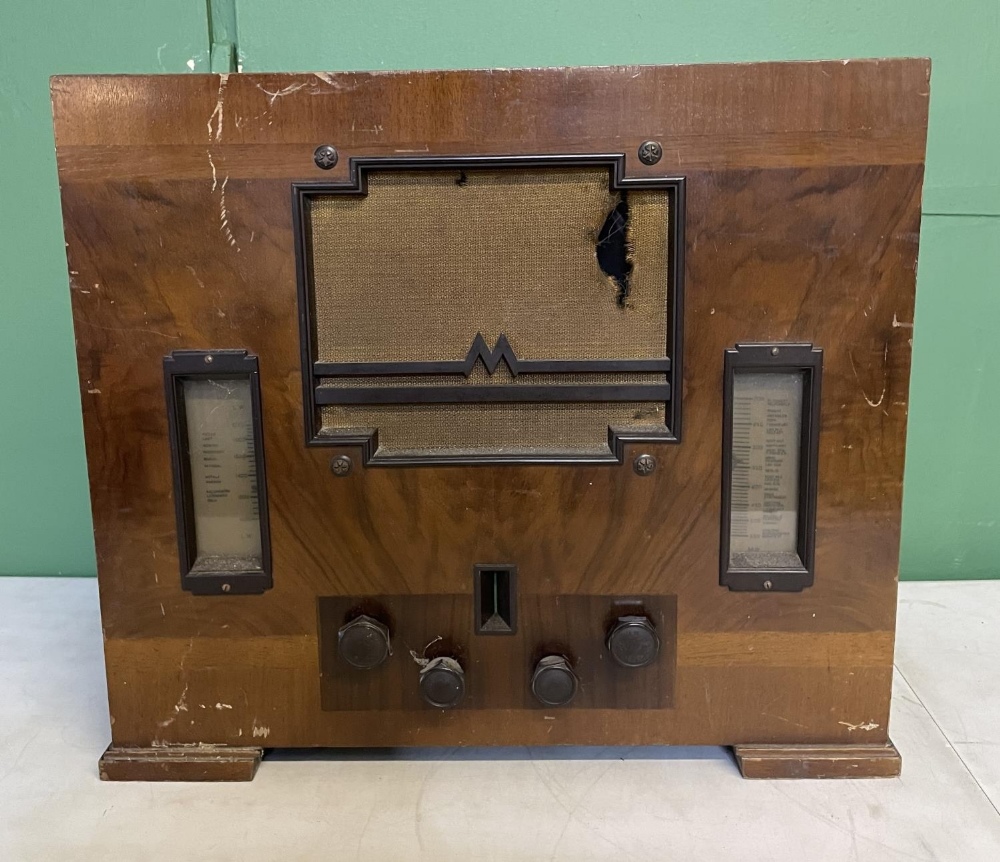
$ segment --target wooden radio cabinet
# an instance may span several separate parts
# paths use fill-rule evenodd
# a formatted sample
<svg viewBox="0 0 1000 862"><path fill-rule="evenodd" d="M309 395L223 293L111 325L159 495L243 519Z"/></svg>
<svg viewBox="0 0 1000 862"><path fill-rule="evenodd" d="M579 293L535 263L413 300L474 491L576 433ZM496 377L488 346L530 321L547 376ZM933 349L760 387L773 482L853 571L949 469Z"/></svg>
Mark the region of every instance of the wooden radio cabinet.
<svg viewBox="0 0 1000 862"><path fill-rule="evenodd" d="M897 775L901 762L888 737L902 482L929 74L923 59L733 65L415 72L54 77L52 93L96 539L113 743L100 762L104 779L251 779L265 747L492 745L733 745L745 776Z"/></svg>

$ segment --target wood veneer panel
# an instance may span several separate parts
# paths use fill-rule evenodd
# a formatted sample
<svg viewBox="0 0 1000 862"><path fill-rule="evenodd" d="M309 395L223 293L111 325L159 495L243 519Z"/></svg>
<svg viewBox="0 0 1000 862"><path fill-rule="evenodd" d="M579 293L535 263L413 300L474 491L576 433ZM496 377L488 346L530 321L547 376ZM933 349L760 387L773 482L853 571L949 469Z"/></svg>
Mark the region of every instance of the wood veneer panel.
<svg viewBox="0 0 1000 862"><path fill-rule="evenodd" d="M288 745L756 743L886 743L911 337L927 107L927 62L912 61L459 72L56 78L53 99L94 516L115 746L174 744ZM628 446L625 465L373 468L334 478L327 463L343 450L304 447L290 182L346 179L350 156L453 154L625 153L628 177L686 176L683 439L679 445L644 445L660 462L654 475L640 478L628 466L640 449ZM496 560L517 563L521 590L542 604L563 597L676 596L676 676L671 703L655 709L574 708L553 713L537 709L322 711L317 597L472 595L471 565ZM718 585L722 353L738 341L810 341L824 350L815 585L799 594L731 593ZM244 348L260 356L274 584L263 596L196 597L180 590L161 361L172 349ZM311 150L334 142L342 158L333 172L315 168ZM633 155L647 137L663 142L663 161L646 167Z"/></svg>

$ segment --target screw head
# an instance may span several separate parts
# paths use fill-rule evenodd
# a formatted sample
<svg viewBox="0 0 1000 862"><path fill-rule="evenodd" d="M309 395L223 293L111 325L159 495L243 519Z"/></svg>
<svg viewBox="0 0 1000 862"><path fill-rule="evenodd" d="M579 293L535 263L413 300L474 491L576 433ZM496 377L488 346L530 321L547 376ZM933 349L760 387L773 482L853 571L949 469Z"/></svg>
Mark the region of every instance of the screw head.
<svg viewBox="0 0 1000 862"><path fill-rule="evenodd" d="M213 356L211 355L206 355L204 358L204 362L207 364L211 364L213 361Z"/></svg>
<svg viewBox="0 0 1000 862"><path fill-rule="evenodd" d="M228 583L224 583L221 587L222 591L227 593L231 591L231 585Z"/></svg>
<svg viewBox="0 0 1000 862"><path fill-rule="evenodd" d="M771 580L767 580L763 582L763 586L764 590L771 590L773 586L773 584Z"/></svg>
<svg viewBox="0 0 1000 862"><path fill-rule="evenodd" d="M647 140L641 144L638 150L638 156L641 162L646 165L653 165L659 162L662 157L662 146L658 141L652 140Z"/></svg>
<svg viewBox="0 0 1000 862"><path fill-rule="evenodd" d="M778 346L777 348L776 346L771 348L771 352L770 350L771 355L777 356L780 352Z"/></svg>
<svg viewBox="0 0 1000 862"><path fill-rule="evenodd" d="M325 171L333 168L337 164L339 157L337 150L332 145L320 145L314 152L314 161L317 166Z"/></svg>
<svg viewBox="0 0 1000 862"><path fill-rule="evenodd" d="M351 458L346 455L338 455L333 458L330 463L331 472L338 477L346 476L351 473L353 466Z"/></svg>
<svg viewBox="0 0 1000 862"><path fill-rule="evenodd" d="M641 454L634 460L633 465L634 471L641 476L647 476L653 473L656 468L657 463L654 456L647 454Z"/></svg>

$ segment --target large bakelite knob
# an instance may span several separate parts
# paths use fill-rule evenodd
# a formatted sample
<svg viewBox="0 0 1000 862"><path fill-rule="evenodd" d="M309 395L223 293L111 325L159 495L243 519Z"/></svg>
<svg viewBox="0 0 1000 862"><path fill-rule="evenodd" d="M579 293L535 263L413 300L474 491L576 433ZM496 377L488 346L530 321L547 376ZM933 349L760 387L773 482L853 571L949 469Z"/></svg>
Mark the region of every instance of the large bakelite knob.
<svg viewBox="0 0 1000 862"><path fill-rule="evenodd" d="M421 695L425 701L433 707L445 709L456 707L462 700L465 693L465 685L464 672L461 666L455 659L448 657L439 657L428 662L420 672L419 687Z"/></svg>
<svg viewBox="0 0 1000 862"><path fill-rule="evenodd" d="M632 668L644 667L653 663L657 658L660 648L660 640L650 620L645 616L621 616L613 625L607 637L607 646L614 660L621 666Z"/></svg>
<svg viewBox="0 0 1000 862"><path fill-rule="evenodd" d="M340 628L338 635L338 650L342 659L353 667L360 669L372 669L385 662L390 654L390 638L387 626L375 619L366 615L360 615Z"/></svg>
<svg viewBox="0 0 1000 862"><path fill-rule="evenodd" d="M544 706L561 706L569 703L575 695L578 687L578 680L567 659L561 655L548 655L538 661L531 678L531 689L533 694Z"/></svg>

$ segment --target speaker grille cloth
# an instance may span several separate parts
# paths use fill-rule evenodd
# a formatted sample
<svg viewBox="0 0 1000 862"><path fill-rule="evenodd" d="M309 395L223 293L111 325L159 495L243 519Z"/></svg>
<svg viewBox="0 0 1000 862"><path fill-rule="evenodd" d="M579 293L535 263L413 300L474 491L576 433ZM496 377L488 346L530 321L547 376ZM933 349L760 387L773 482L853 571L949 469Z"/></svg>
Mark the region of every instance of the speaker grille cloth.
<svg viewBox="0 0 1000 862"><path fill-rule="evenodd" d="M324 433L349 429L364 431L378 430L379 452L396 456L417 456L427 453L446 455L602 455L608 452L608 427L637 428L664 427L664 404L651 402L624 403L565 403L486 403L471 405L376 405L356 407L325 406L320 409Z"/></svg>
<svg viewBox="0 0 1000 862"><path fill-rule="evenodd" d="M314 359L323 362L407 362L464 359L478 332L491 347L504 334L519 360L654 359L666 357L669 199L661 190L629 190L625 236L631 268L626 296L614 278L601 270L596 252L599 231L621 197L610 190L607 168L520 168L514 169L372 171L366 195L315 195L308 199ZM338 406L320 408L321 436L359 428L378 428L380 455L426 450L489 454L499 451L607 452L607 426L643 427L663 425L663 403L582 402L578 403L479 403L459 405ZM511 379L503 363L491 377L480 363L471 377L406 378L405 383L417 385L663 382L663 375L562 375L558 379L532 374ZM400 379L327 379L323 385L352 386L400 385Z"/></svg>

